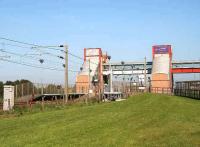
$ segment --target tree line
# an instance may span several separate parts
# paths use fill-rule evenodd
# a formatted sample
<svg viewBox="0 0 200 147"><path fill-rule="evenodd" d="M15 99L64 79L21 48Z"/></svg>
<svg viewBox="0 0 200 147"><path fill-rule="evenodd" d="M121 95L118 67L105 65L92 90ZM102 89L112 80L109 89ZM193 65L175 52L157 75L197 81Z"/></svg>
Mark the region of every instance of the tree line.
<svg viewBox="0 0 200 147"><path fill-rule="evenodd" d="M15 97L19 98L20 97L33 94L34 92L34 95L39 94L51 93L52 94L60 94L64 93L64 87L63 89L62 85L50 84L40 84L40 86L36 85L30 81L25 79L21 79L21 80L12 81L8 81L4 82L0 81L0 99L4 99L3 98L4 85L9 85L16 86L17 84L17 87L15 87ZM75 86L71 87L69 87L68 90L69 93L75 93Z"/></svg>
<svg viewBox="0 0 200 147"><path fill-rule="evenodd" d="M10 81L6 81L5 83L2 81L0 81L0 98L3 98L3 93L4 85L12 85L13 86L22 84L27 83L33 84L32 83L32 82L28 80L24 79L20 79L22 80Z"/></svg>

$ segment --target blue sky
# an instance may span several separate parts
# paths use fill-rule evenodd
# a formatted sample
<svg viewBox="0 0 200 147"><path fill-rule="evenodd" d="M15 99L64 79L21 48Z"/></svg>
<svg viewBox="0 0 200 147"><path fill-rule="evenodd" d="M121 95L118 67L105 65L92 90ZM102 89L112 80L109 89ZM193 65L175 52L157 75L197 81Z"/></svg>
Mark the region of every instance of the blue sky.
<svg viewBox="0 0 200 147"><path fill-rule="evenodd" d="M199 27L200 21L200 0L194 0L137 0L63 0L19 0L15 1L11 0L0 0L0 36L22 41L47 45L54 45L68 43L71 52L79 56L83 56L83 48L88 47L100 47L105 51L112 56L112 61L139 61L144 59L144 55L151 61L151 49L152 45L161 44L171 44L173 47L173 60L195 60L200 59L200 39L200 31ZM21 78L27 78L37 82L43 81L48 82L58 82L62 83L64 73L52 71L44 71L36 69L28 68L0 61L0 80L5 80ZM25 49L19 49L11 48L18 53L25 53ZM71 64L73 69L79 69L79 65ZM75 75L71 74L69 78L74 79Z"/></svg>

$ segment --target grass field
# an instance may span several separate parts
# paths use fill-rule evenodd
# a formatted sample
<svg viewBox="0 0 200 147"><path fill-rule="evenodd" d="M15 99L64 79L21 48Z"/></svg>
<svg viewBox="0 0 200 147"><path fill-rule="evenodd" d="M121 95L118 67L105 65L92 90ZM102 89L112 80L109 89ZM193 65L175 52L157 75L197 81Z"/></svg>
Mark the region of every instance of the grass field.
<svg viewBox="0 0 200 147"><path fill-rule="evenodd" d="M1 118L0 123L0 139L1 147L4 146L160 146L200 146L200 101L180 97L160 95L145 94L132 97L125 101L108 103L96 104L88 106L69 106L69 108L63 108L60 110L53 110L24 115L19 117Z"/></svg>

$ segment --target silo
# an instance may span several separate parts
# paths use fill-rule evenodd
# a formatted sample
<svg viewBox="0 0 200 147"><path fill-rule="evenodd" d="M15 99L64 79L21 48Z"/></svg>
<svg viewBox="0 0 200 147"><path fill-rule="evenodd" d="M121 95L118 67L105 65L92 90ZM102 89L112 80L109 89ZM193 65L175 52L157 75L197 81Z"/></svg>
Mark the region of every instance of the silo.
<svg viewBox="0 0 200 147"><path fill-rule="evenodd" d="M95 89L93 85L92 84L92 80L96 77L94 76L98 76L103 75L99 72L102 72L102 52L101 48L85 48L84 51L84 61L82 69L76 77L76 92L79 93L86 93L88 92L93 93ZM101 79L99 78L97 79L101 81ZM100 70L99 68L100 66Z"/></svg>
<svg viewBox="0 0 200 147"><path fill-rule="evenodd" d="M171 45L155 45L157 46L153 46L153 63L152 76L152 80L151 82L152 92L157 93L171 93L172 83L171 67L172 59L172 50Z"/></svg>

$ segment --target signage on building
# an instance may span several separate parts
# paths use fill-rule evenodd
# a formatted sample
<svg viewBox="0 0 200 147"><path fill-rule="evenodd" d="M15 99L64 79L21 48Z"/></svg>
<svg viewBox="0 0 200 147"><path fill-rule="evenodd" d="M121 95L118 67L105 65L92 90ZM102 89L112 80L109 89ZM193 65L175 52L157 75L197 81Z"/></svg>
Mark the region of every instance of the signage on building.
<svg viewBox="0 0 200 147"><path fill-rule="evenodd" d="M168 45L163 45L159 46L154 46L154 54L168 54L170 52L170 48L172 48Z"/></svg>

